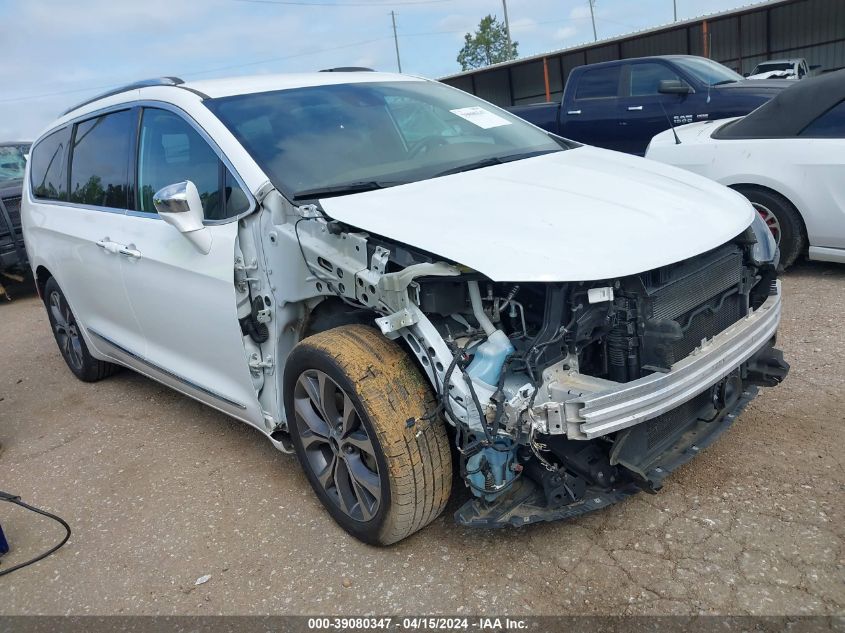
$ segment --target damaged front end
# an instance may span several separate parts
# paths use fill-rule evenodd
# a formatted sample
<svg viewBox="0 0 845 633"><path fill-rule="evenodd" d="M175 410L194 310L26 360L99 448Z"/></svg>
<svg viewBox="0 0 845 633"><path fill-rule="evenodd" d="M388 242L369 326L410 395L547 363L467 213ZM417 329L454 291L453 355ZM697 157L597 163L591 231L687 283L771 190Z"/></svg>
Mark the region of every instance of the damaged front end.
<svg viewBox="0 0 845 633"><path fill-rule="evenodd" d="M386 337L403 342L431 383L439 405L423 419L405 421L409 425L425 425L441 415L454 427L461 476L474 495L455 515L459 524L494 527L568 518L609 505L643 489L656 492L667 475L711 443L728 427L761 387L781 383L789 368L774 345L781 308L780 285L776 278L776 250L756 223L730 242L687 260L630 276L595 281L502 283L431 254L360 231L326 217L316 205L298 206L292 230L316 296L338 296L347 308L375 323Z"/></svg>

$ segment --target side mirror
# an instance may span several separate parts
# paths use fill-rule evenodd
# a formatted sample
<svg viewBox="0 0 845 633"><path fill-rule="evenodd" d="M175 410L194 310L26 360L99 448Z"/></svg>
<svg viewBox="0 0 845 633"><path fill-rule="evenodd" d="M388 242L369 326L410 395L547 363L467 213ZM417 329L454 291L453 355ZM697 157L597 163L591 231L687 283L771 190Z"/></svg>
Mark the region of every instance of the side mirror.
<svg viewBox="0 0 845 633"><path fill-rule="evenodd" d="M750 76L750 73L749 72L745 72L744 74L743 72L743 77L746 78Z"/></svg>
<svg viewBox="0 0 845 633"><path fill-rule="evenodd" d="M212 233L203 225L203 210L197 187L190 181L185 181L166 186L154 194L153 202L157 212L164 221L173 226L187 238L201 253L206 254L210 251L212 242Z"/></svg>
<svg viewBox="0 0 845 633"><path fill-rule="evenodd" d="M674 94L685 95L692 92L692 88L682 80L661 80L657 91L662 94Z"/></svg>

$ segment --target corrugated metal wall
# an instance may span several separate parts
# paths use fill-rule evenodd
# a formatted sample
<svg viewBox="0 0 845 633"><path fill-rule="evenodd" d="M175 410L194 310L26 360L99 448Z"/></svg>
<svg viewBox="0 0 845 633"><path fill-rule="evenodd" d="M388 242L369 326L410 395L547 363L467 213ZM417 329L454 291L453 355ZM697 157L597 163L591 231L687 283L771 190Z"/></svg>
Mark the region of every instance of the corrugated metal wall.
<svg viewBox="0 0 845 633"><path fill-rule="evenodd" d="M706 55L742 73L751 71L756 64L767 59L786 57L805 57L811 65L819 64L826 71L845 67L845 0L794 0L751 9L740 10L705 21L708 34L705 51L704 24L699 21L648 33L619 38L609 43L579 47L546 56L551 101L558 100L561 96L565 79L573 68L582 64L653 55L674 54ZM527 60L464 74L442 80L499 105L513 105L544 101L546 96L543 58Z"/></svg>

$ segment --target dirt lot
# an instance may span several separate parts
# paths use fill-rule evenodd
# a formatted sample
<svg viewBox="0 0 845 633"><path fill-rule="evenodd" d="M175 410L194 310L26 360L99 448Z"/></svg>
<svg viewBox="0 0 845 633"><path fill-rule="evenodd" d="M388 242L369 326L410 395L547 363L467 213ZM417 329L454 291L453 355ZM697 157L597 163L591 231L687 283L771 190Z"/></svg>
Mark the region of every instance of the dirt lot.
<svg viewBox="0 0 845 633"><path fill-rule="evenodd" d="M845 413L845 266L801 265L785 276L786 309L779 339L793 370L783 386L763 392L719 442L674 475L659 495L640 495L622 504L575 521L492 533L456 528L450 516L466 495L460 490L447 513L424 531L389 549L375 549L356 542L335 526L312 494L293 457L279 453L255 431L129 371L94 386L77 382L65 367L54 344L42 306L32 294L0 306L0 488L66 517L75 534L55 556L0 580L1 614L239 614L482 613L541 614L622 613L841 614L845 612L843 429ZM41 551L61 536L57 526L2 503L0 521L16 551L3 559L1 569ZM211 581L195 587L195 579L208 573Z"/></svg>

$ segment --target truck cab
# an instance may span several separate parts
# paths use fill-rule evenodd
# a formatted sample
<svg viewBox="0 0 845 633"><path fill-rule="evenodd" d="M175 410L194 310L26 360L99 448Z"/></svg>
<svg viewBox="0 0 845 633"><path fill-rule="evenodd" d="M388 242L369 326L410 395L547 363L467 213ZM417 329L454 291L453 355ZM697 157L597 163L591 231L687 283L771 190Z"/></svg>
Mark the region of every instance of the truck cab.
<svg viewBox="0 0 845 633"><path fill-rule="evenodd" d="M679 55L618 60L574 68L567 81L561 103L518 107L509 110L552 132L583 143L642 156L651 138L671 126L706 120L745 115L775 95L783 88L782 83L761 81L749 82L737 73L718 63L702 57Z"/></svg>

